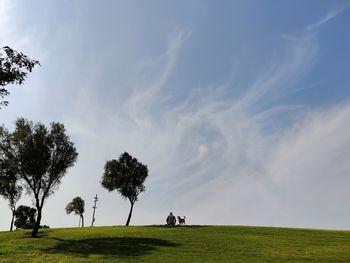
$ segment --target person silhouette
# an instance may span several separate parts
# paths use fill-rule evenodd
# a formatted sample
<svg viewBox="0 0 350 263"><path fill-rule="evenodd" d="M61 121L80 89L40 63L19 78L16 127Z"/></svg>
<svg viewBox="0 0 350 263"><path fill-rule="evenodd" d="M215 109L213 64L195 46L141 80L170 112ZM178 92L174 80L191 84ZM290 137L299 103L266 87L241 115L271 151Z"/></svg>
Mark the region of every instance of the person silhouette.
<svg viewBox="0 0 350 263"><path fill-rule="evenodd" d="M167 223L167 226L175 226L176 223L176 219L172 212L171 211L166 220Z"/></svg>

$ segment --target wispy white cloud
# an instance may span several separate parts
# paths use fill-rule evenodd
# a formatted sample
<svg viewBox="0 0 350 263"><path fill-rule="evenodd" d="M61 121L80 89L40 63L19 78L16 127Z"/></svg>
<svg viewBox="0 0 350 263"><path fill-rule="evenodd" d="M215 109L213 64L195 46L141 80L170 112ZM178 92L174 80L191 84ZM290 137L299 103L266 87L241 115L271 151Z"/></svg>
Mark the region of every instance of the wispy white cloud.
<svg viewBox="0 0 350 263"><path fill-rule="evenodd" d="M324 24L335 18L340 14L350 7L350 3L346 1L342 1L344 2L339 2L338 6L335 8L329 10L325 16L318 21L306 27L306 31L312 32L317 30Z"/></svg>
<svg viewBox="0 0 350 263"><path fill-rule="evenodd" d="M138 81L132 84L133 93L128 99L126 105L126 110L131 118L135 121L139 122L145 119L145 113L149 111L151 106L156 103L160 103L161 100L164 100L164 93L162 90L167 82L172 73L177 61L179 55L179 51L183 42L191 35L190 31L186 30L179 30L177 34L171 39L165 52L155 59L149 60L145 63L140 64L145 64L147 68L153 67L160 70L156 78L149 83L141 83ZM138 118L138 116L142 116L142 119Z"/></svg>

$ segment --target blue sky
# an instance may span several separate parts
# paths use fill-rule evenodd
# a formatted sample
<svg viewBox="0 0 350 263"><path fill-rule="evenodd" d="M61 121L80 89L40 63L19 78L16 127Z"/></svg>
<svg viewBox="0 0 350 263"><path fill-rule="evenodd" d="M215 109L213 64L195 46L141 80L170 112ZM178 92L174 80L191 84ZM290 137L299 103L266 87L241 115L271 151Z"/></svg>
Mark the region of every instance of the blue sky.
<svg viewBox="0 0 350 263"><path fill-rule="evenodd" d="M44 209L43 223L55 227L76 226L78 218L65 215L64 206L78 194L87 202L86 216L88 222L92 212L89 205L96 192L100 197L96 225L111 225L124 224L130 205L116 193L109 193L99 185L105 162L127 151L149 166L150 173L146 188L135 208L132 224L161 224L170 210L177 215L186 215L190 224L232 224L332 228L350 228L349 186L350 180L350 86L349 62L350 58L350 4L346 1L101 1L15 1L1 0L0 5L0 37L2 46L8 45L25 53L41 62L42 66L35 69L22 87L11 87L10 105L0 110L0 117L5 126L11 129L16 118L22 116L31 120L47 123L58 121L64 123L79 152L78 162L69 171L55 195L48 200ZM1 200L0 229L8 229L10 214L6 201ZM31 204L30 196L24 196L20 203Z"/></svg>

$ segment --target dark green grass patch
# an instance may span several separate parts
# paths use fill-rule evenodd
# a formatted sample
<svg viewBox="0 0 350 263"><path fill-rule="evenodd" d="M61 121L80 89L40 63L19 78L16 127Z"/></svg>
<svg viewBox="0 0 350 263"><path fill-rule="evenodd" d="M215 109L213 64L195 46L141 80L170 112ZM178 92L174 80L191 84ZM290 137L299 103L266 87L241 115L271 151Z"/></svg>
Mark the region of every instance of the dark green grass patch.
<svg viewBox="0 0 350 263"><path fill-rule="evenodd" d="M29 231L0 232L0 262L201 262L290 262L350 262L350 231L333 231L298 229L258 227L226 226L203 226L177 227L171 228L160 226L150 226L144 227L136 226L134 227L105 227L57 229L51 229L41 230L40 238L32 239Z"/></svg>

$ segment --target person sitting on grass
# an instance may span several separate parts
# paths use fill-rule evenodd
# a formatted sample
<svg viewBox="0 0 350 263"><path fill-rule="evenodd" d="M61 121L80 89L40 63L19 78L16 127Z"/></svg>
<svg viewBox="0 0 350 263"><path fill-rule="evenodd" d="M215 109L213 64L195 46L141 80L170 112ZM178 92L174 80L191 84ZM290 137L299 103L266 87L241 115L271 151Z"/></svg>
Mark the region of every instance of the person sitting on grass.
<svg viewBox="0 0 350 263"><path fill-rule="evenodd" d="M169 216L168 216L166 220L167 224L167 226L175 226L176 222L176 219L172 212L171 211Z"/></svg>

